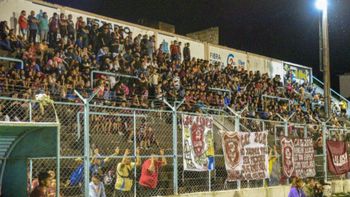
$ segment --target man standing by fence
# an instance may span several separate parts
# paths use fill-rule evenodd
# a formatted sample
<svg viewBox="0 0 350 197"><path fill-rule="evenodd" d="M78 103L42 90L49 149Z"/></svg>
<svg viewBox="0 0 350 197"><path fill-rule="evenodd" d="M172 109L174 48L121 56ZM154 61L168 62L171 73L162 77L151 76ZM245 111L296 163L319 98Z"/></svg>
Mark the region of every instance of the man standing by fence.
<svg viewBox="0 0 350 197"><path fill-rule="evenodd" d="M136 166L140 166L141 162L139 154L139 149L136 150L136 162L132 162L130 156L129 157L130 151L131 150L127 149L126 148L122 161L117 165L116 174L116 181L115 186L114 197L119 197L121 196L126 197L133 196L133 192L131 192L131 189L133 185L133 181L134 177L133 171Z"/></svg>
<svg viewBox="0 0 350 197"><path fill-rule="evenodd" d="M161 148L160 153L161 159L158 159L156 155L152 154L150 158L145 161L142 166L141 176L139 182L141 190L140 192L145 196L151 196L153 191L157 186L158 185L158 181L159 167L167 165L167 162L165 157L164 156L164 150L162 149Z"/></svg>

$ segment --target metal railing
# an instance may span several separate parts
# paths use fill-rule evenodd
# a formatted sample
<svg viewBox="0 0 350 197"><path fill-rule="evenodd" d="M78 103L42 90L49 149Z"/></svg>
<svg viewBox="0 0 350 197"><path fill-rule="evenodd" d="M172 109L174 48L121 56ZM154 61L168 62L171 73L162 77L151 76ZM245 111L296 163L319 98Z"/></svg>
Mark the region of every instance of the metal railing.
<svg viewBox="0 0 350 197"><path fill-rule="evenodd" d="M6 57L1 56L0 59L1 60L13 62L19 62L21 65L21 69L24 69L24 64L23 60L14 58Z"/></svg>
<svg viewBox="0 0 350 197"><path fill-rule="evenodd" d="M349 107L350 102L349 100L331 88L331 95L333 98L334 99L338 100L339 102L342 101L342 100L347 102L348 109L347 110L347 114L350 115L350 105ZM323 90L324 86L324 84L321 80L317 79L314 75L313 78L313 83L319 87Z"/></svg>

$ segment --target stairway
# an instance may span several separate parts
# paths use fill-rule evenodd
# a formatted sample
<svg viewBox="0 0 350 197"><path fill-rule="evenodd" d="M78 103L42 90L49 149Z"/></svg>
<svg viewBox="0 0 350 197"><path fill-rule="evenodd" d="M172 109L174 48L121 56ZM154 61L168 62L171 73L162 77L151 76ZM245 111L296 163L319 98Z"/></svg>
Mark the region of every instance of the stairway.
<svg viewBox="0 0 350 197"><path fill-rule="evenodd" d="M343 100L347 102L348 104L347 114L349 117L350 113L350 101L348 100L344 97L332 89L331 88L331 93L332 101L339 105L339 103ZM313 75L313 85L315 85L317 93L324 94L324 88L323 90L324 84L324 83L315 77Z"/></svg>
<svg viewBox="0 0 350 197"><path fill-rule="evenodd" d="M8 150L17 136L1 136L0 139L0 169L2 169L2 165L5 159L5 157L7 153Z"/></svg>

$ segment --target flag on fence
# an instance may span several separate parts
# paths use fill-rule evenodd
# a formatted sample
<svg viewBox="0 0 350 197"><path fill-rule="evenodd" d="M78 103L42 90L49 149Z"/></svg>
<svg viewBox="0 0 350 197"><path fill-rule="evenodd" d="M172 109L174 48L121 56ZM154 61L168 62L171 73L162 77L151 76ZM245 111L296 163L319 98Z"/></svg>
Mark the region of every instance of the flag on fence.
<svg viewBox="0 0 350 197"><path fill-rule="evenodd" d="M326 145L327 143L327 159L328 167L329 171L335 175L339 175L344 174L350 170L349 160L347 152L347 145L345 142L337 141L331 141L327 140Z"/></svg>
<svg viewBox="0 0 350 197"><path fill-rule="evenodd" d="M213 121L212 117L202 116L182 115L183 140L183 154L184 170L191 171L206 171L214 169L214 154L213 131L212 132L213 125Z"/></svg>
<svg viewBox="0 0 350 197"><path fill-rule="evenodd" d="M225 161L225 166L228 174L227 181L246 180L256 180L268 178L268 157L266 144L267 142L267 132L222 132L222 142Z"/></svg>
<svg viewBox="0 0 350 197"><path fill-rule="evenodd" d="M315 159L314 155L313 142L311 138L297 138L291 139L283 137L281 140L282 153L283 169L284 174L288 177L294 176L302 178L311 177L316 176L315 165Z"/></svg>

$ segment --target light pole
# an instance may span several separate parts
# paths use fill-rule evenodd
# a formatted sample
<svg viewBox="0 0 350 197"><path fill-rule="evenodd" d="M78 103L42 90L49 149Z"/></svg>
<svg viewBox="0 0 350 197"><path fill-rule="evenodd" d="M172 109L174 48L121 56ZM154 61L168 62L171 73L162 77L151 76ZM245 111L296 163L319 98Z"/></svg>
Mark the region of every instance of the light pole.
<svg viewBox="0 0 350 197"><path fill-rule="evenodd" d="M320 52L320 56L322 53L322 60L320 57L322 68L323 72L324 88L324 93L325 103L324 105L325 109L326 117L329 118L331 114L331 94L330 90L331 86L330 75L330 63L329 54L328 23L328 7L327 0L317 0L316 2L316 6L322 13L322 21L320 25L321 30L320 31L320 35L322 38L322 40L320 40Z"/></svg>

